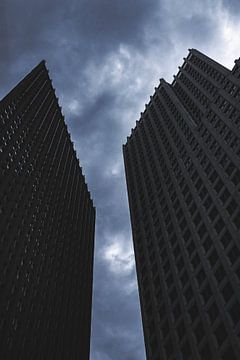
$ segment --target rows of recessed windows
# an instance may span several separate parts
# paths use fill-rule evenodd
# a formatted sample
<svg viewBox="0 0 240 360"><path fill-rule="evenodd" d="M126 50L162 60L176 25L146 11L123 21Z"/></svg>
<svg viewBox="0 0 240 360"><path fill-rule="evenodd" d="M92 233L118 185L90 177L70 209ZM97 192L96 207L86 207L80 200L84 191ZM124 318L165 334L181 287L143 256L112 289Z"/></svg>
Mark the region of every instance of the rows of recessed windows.
<svg viewBox="0 0 240 360"><path fill-rule="evenodd" d="M34 85L39 79L42 76L43 72L39 72L35 79L31 80L29 85L22 93L22 94L15 98L10 100L10 102L3 103L4 109L5 110L1 110L0 119L0 123L2 130L11 128L10 129L14 132L14 128L18 128L21 123L21 115L17 114L18 115L15 115L15 111L17 110L20 105L21 108L23 103L24 104L26 103L21 99L24 98L27 93Z"/></svg>
<svg viewBox="0 0 240 360"><path fill-rule="evenodd" d="M45 69L38 69L38 71L39 71L32 76L27 79L24 80L24 85L25 85L24 89L21 89L21 92L18 96L17 94L17 99L20 105L21 103L22 105L23 100L27 94L27 93L32 92L30 93L34 92L35 89L37 85L43 76L43 74L45 78Z"/></svg>
<svg viewBox="0 0 240 360"><path fill-rule="evenodd" d="M190 63L192 63L194 64L205 73L210 77L216 81L220 84L222 84L223 83L225 79L225 75L219 71L207 62L201 59L196 55L192 54L190 54L189 59Z"/></svg>
<svg viewBox="0 0 240 360"><path fill-rule="evenodd" d="M197 88L193 82L189 80L187 76L186 75L182 73L179 77L177 81L179 81L184 84L191 93L195 98L194 100L195 102L198 101L205 107L207 107L208 103L208 98L201 92L199 88Z"/></svg>
<svg viewBox="0 0 240 360"><path fill-rule="evenodd" d="M204 243L205 248L206 248L208 251L210 247L211 249L211 239L208 239L208 237ZM213 250L212 252L209 256L210 261L213 262L214 262L214 259L216 259L216 254ZM207 285L206 288L203 292L203 295L206 299L209 293L209 288ZM222 236L222 238L226 239L226 235L225 237L223 236L227 234L225 232ZM195 257L195 262L197 262L197 257ZM232 309L235 309L237 305L234 305L236 306ZM226 354L230 352L226 351ZM199 274L199 278L200 280L200 276ZM229 348L228 350L230 351ZM204 191L203 192L204 194ZM210 290L211 292L211 289ZM220 331L219 332L220 334Z"/></svg>
<svg viewBox="0 0 240 360"><path fill-rule="evenodd" d="M240 109L234 104L228 100L226 100L223 96L219 95L216 99L214 103L214 106L221 110L222 114L224 114L224 119L226 119L226 117L235 125L238 130L239 128L239 115Z"/></svg>
<svg viewBox="0 0 240 360"><path fill-rule="evenodd" d="M3 133L5 128L10 126L10 128L15 126L17 127L18 125L16 120L13 116L17 106L17 102L13 100L8 105L4 106L4 111L2 108L0 111L1 111L0 118L0 124L1 132Z"/></svg>
<svg viewBox="0 0 240 360"><path fill-rule="evenodd" d="M134 177L134 173L136 173L138 172L138 168L137 163L135 160L133 164L132 164L129 153L131 152L132 157L135 158L135 152L133 147L132 144L129 144L129 145L125 147L125 151L126 161L128 168L128 180L130 184L129 188L131 195L131 205L134 214L136 213L137 215L138 208L137 204L138 194L138 190L136 186L135 187ZM129 147L131 147L131 150L129 150Z"/></svg>
<svg viewBox="0 0 240 360"><path fill-rule="evenodd" d="M238 186L240 182L240 172L238 168L231 160L227 153L222 149L221 143L217 142L212 134L204 129L204 125L199 129L202 137L204 141L210 148L214 147L215 151L212 153L218 162L224 170L227 176L228 176L235 186ZM229 128L218 118L213 115L213 118L210 119L211 124L214 129L219 132L223 129L225 129L225 134L224 138L227 145L228 144L235 154L239 156L240 154L240 145L239 140L230 129L228 132Z"/></svg>
<svg viewBox="0 0 240 360"><path fill-rule="evenodd" d="M235 65L232 71L232 73L238 80L240 78L240 74L239 59L238 61Z"/></svg>
<svg viewBox="0 0 240 360"><path fill-rule="evenodd" d="M24 278L25 284L22 288L23 293L23 297L27 295L27 286L24 286L31 281L30 280L30 272L26 272L24 269L23 275L24 273ZM43 249L45 253L45 251L43 248L44 245L41 241L41 247L42 249L38 256L42 256L42 261L45 261L45 256L43 252ZM25 262L26 255L28 251L26 247L24 251L24 256L19 266L23 266ZM42 262L38 268L38 272L40 275L43 270L43 264ZM16 331L17 327L17 322L15 318L13 320L13 325ZM32 260L31 259L29 263L30 269L33 269L33 264L34 264ZM51 220L49 224L50 228L48 226L48 231L51 232ZM34 252L32 253L33 257L36 251L36 247L34 244ZM48 263L50 260L51 264L54 263L53 262L53 258L49 258ZM55 206L57 206L56 205L55 201L50 202ZM41 226L41 222L39 220L37 226ZM37 278L37 282L39 285L39 275ZM16 287L14 282L13 288L17 288ZM47 284L47 283L43 284L46 288ZM46 245L45 247L47 251L47 244L45 244ZM17 274L17 278L19 278L19 277L18 272ZM38 248L40 244L38 240ZM58 254L55 254L55 259ZM13 294L12 290L11 289L11 294ZM52 265L50 267L50 269L52 269ZM22 309L22 306L20 306L20 309ZM45 269L45 264L44 267Z"/></svg>
<svg viewBox="0 0 240 360"><path fill-rule="evenodd" d="M130 177L130 182L131 180L134 185L134 187L132 184L131 191L131 200L135 216L134 216L136 225L138 222L138 220L136 220L140 214L138 211L137 200L137 199L140 201L142 213L146 212L145 196L145 192L143 183L142 178L143 177L139 176L140 172L140 168L138 164L136 153L136 152L133 145L131 149L131 153L132 157L136 160L131 162L131 168L129 165L128 169L132 169ZM145 178L145 184L147 184L148 185L149 180L145 173L144 172ZM130 162L130 157L128 157L128 161ZM141 157L142 162L143 161L143 157ZM150 187L148 186L146 187L150 189ZM139 227L139 231L140 233L140 229ZM136 174L138 175L133 175ZM135 178L135 183L134 181Z"/></svg>
<svg viewBox="0 0 240 360"><path fill-rule="evenodd" d="M197 157L201 157L201 164L205 166L206 171L212 184L213 182L214 184L215 179L217 179L217 175L211 167L211 165L204 154L204 153L200 148L199 144L197 144L195 140L195 146L194 144L193 137L190 145L194 145L193 150L196 151L197 149ZM239 183L238 179L239 177L238 172L239 172L237 168L232 164L232 167L231 165L231 161L230 163L227 167L227 173L235 182ZM217 144L217 143L213 138L213 141L210 141L210 148L211 148L212 153L214 148L216 153L220 154L219 153L221 149ZM221 187L221 181L222 180L220 180L215 184L214 188L218 193L223 187L223 182ZM240 218L238 211L233 219L234 223L237 228L240 226L239 223L238 219ZM221 219L219 219L219 220L216 224L216 230L219 232L223 226L224 225ZM203 187L199 194L203 196L206 195L206 189L207 188ZM191 166L191 160L189 157L189 166ZM208 140L211 135L209 135L206 131L206 135L208 135ZM181 154L182 147L179 152L182 156L183 154L182 152ZM185 154L186 156L186 152L185 150ZM201 189L197 189L198 191Z"/></svg>
<svg viewBox="0 0 240 360"><path fill-rule="evenodd" d="M238 247L237 249L235 245L234 248L236 252L236 260L238 257L239 252ZM228 242L232 240L232 239L231 237L229 233L228 238ZM226 238L226 233L228 232L226 232L223 237L225 240ZM215 261L217 257L216 258L216 254L213 255L215 255L214 257ZM232 253L233 255L233 252Z"/></svg>
<svg viewBox="0 0 240 360"><path fill-rule="evenodd" d="M211 123L212 127L209 131L203 124L199 129L201 135L205 142L212 151L214 156L217 160L221 159L222 155L226 155L224 156L227 157L226 151L224 151L222 144L227 145L238 157L240 153L239 149L240 145L239 137L220 119L216 116L212 115L208 115L209 123ZM213 137L215 136L217 140ZM222 142L224 139L224 143Z"/></svg>
<svg viewBox="0 0 240 360"><path fill-rule="evenodd" d="M26 174L26 182L24 183L19 192L16 186L16 177L14 177L8 189L10 191L16 190L16 198L20 200L20 204L24 206L25 216L19 224L18 228L18 232L11 242L8 240L9 251L7 264L5 264L2 272L2 276L8 276L8 270L10 266L17 248L21 245L21 251L19 263L19 267L16 271L16 280L9 287L9 298L6 303L6 312L15 304L11 304L11 298L16 299L16 293L19 289L19 299L16 306L16 311L9 324L12 329L11 335L7 336L7 344L10 349L13 345L13 332L17 331L19 326L19 314L24 311L22 301L22 297L28 297L29 293L29 284L32 283L31 278L36 260L37 256L41 257L44 262L45 254L47 250L47 243L44 250L44 245L41 240L43 235L42 229L48 230L52 232L52 228L51 217L48 217L51 208L42 208L42 216L40 216L40 209L43 197L48 198L48 204L56 204L56 199L50 197L54 195L47 193L45 184L42 191L36 188L41 182L42 171L44 167L47 172L47 158L43 162L43 158L39 158L32 170L34 173L32 178L35 182L32 187ZM36 279L37 289L40 281L40 275L45 268L42 262L38 268L38 274ZM12 221L12 215L21 214L18 210L19 204L16 203L10 218ZM31 212L30 208L36 212L32 214L31 224L26 220L26 216L30 216ZM53 262L53 253L48 260L50 265L48 271L52 268ZM23 280L23 284L20 289L16 283ZM25 139L16 140L19 145L23 143ZM8 201L7 193L3 193L4 200ZM42 283L43 286L48 286L49 282L48 280ZM4 315L0 324L1 329L3 326ZM5 234L1 234L1 240L6 238ZM29 311L35 312L32 304ZM27 241L19 243L19 239L25 239ZM48 181L49 177L44 176L44 180ZM8 227L3 227L4 232L8 230ZM29 162L29 156L26 156L26 162ZM29 326L29 320L26 320L26 326ZM38 171L36 166L38 164L41 171ZM62 211L62 219L66 212ZM46 288L42 295L46 296ZM13 146L13 152L18 151ZM55 260L59 254L54 254ZM23 339L22 344L24 345L26 339ZM28 151L32 153L31 146ZM58 208L63 210L63 205ZM35 194L39 194L37 199ZM78 219L80 224L82 219ZM54 231L58 232L58 227ZM12 162L17 161L14 158ZM28 255L30 259L28 264ZM36 244L32 242L36 240ZM61 259L59 257L59 265ZM39 329L39 321L37 326ZM52 169L52 164L49 168ZM78 263L78 258L75 263ZM2 280L0 285L3 285ZM10 314L13 314L12 309ZM13 156L8 155L12 158ZM41 243L41 252L40 250Z"/></svg>
<svg viewBox="0 0 240 360"><path fill-rule="evenodd" d="M237 102L240 98L240 89L239 85L238 85L230 80L231 79L226 79L225 84L223 88L227 94L231 95L232 98L237 100Z"/></svg>
<svg viewBox="0 0 240 360"><path fill-rule="evenodd" d="M165 271L167 269L169 269L169 262L167 262L164 266ZM168 281L168 276L167 279L167 284L168 282L170 286L172 285L170 285L172 282L172 278L170 274L169 277L169 278L171 281ZM168 225L169 215L167 215L166 219L167 223L166 225ZM166 259L166 254L163 253L163 259ZM180 261L180 270L183 266L183 265ZM163 213L167 214L165 213L167 213L166 210L163 210ZM188 290L187 295L189 292ZM166 251L165 248L164 251ZM196 258L195 261L196 263ZM194 262L193 263L194 265ZM167 277L167 274L166 275Z"/></svg>
<svg viewBox="0 0 240 360"><path fill-rule="evenodd" d="M13 176L11 180L11 184L7 184L8 186L4 188L2 186L2 192L3 196L2 201L2 206L8 206L8 198L10 198L10 194L17 189L16 186L17 181L17 177ZM21 204L23 196L27 186L26 184L30 181L30 177L29 179L25 173L26 182L25 186L23 183L21 189L18 195L16 194L17 199ZM37 168L34 169L34 167L32 163L28 164L29 160L28 160L30 152L30 150L25 149L26 155L26 159L24 158L24 162L30 167L32 171L35 171L35 175L34 177L37 181L38 177L39 176L36 177L37 172ZM38 168L44 169L43 168L41 161L38 162ZM32 197L35 191L37 189L33 188ZM19 180L18 178L18 182L19 184ZM14 204L17 205L17 203ZM24 156L24 152L23 155Z"/></svg>
<svg viewBox="0 0 240 360"><path fill-rule="evenodd" d="M27 138L32 137L31 133L36 126L36 122L32 121L31 123L24 123L21 129L15 128L15 129L10 125L10 129L12 128L11 136L9 132L8 140L10 141L7 142L4 136L3 137L5 149L2 148L2 151L4 151L5 161L3 161L1 168L3 174L11 168L17 166L15 170L18 174L23 168L26 163L26 160L23 153L27 151L27 155L29 158L29 151L26 149L22 149L23 145L25 148L26 140ZM13 140L12 136L14 135L16 129L18 129L17 135ZM24 116L20 116L18 121L24 120ZM10 144L11 140L11 149L7 148L8 143ZM17 159L16 158L20 152L21 154L21 158ZM37 139L37 136L34 137ZM14 145L12 144L14 141ZM7 132L8 134L8 129Z"/></svg>
<svg viewBox="0 0 240 360"><path fill-rule="evenodd" d="M186 122L186 121L179 111L169 95L168 94L166 90L162 87L161 87L159 92L161 95L162 99L163 99L165 104L167 104L169 110L174 117L176 121L177 125L183 132L183 133L187 139L192 136L193 138L194 136L191 131L189 127L189 126ZM156 97L156 103L158 103L160 102L159 96L157 99ZM161 110L162 111L164 107L162 102L161 105L163 106L159 107ZM163 117L165 121L169 116L168 115ZM169 119L168 121L172 122L173 121Z"/></svg>
<svg viewBox="0 0 240 360"><path fill-rule="evenodd" d="M21 236L19 232L19 236L22 238L23 238L25 234L25 228L27 224L24 223L26 223L23 218L22 225L22 232ZM38 215L38 219L37 224L39 226L43 226L43 224ZM27 251L28 253L27 247L25 247L24 252L24 256L25 258ZM26 288L24 287L23 292L25 297L26 292ZM21 191L25 192L26 187L23 187ZM47 195L43 192L43 193L40 194L43 196ZM31 224L29 224L30 229L32 229ZM34 249L34 253L35 252L36 250L36 246ZM56 202L52 201L52 205L53 204ZM23 265L23 261L22 260L21 265ZM14 321L14 328L16 324ZM19 230L21 231L20 227ZM9 261L10 263L10 258ZM27 282L27 277L26 280ZM11 292L12 294L12 289ZM33 252L33 256L34 254ZM38 201L39 203L39 200ZM14 243L15 245L15 242ZM5 271L4 272L5 274Z"/></svg>
<svg viewBox="0 0 240 360"><path fill-rule="evenodd" d="M190 98L190 97L186 92L181 86L178 82L176 82L173 88L174 91L181 101L182 104L184 104L184 106L191 115L194 120L198 123L202 115L202 113L199 107L197 106L195 101Z"/></svg>
<svg viewBox="0 0 240 360"><path fill-rule="evenodd" d="M174 126L170 121L167 121L167 125L170 133L180 154L182 159L183 160L186 167L187 168L193 169L194 168L193 163L190 157L187 156L187 152L183 144L181 139L178 135ZM164 134L164 131L162 127L160 122L156 122L156 125L160 132L160 136L162 136L162 140L164 144L168 154L168 157L172 164L174 170L176 171L177 167L177 161L176 157L171 149L169 142ZM197 147L198 143L195 143L193 151L199 151L199 147ZM184 128L185 132L189 136L191 136L189 130L189 128L185 129ZM158 104L160 100L158 98ZM165 122L165 118L163 118L164 120Z"/></svg>
<svg viewBox="0 0 240 360"><path fill-rule="evenodd" d="M189 63L190 62L185 62L183 66L184 69L192 78L194 80L207 91L210 96L211 94L213 98L214 97L217 91L216 87L204 76L198 71L195 69L194 65ZM181 74L181 71L180 72Z"/></svg>
<svg viewBox="0 0 240 360"><path fill-rule="evenodd" d="M200 198L202 193L203 196L204 195L208 194L206 192L206 191L207 190L203 188L201 191L200 189ZM211 213L210 214L210 215L212 219L213 221L215 216L214 214L214 210L216 209L212 209ZM221 187L219 183L219 181L216 185L216 188L219 188L219 186ZM203 232L204 234L204 230L202 230ZM210 203L212 203L211 200ZM216 210L215 213L216 215ZM216 255L215 258L216 260ZM204 190L205 190L204 192L203 190Z"/></svg>
<svg viewBox="0 0 240 360"><path fill-rule="evenodd" d="M203 295L206 299L208 297L210 290L209 292L209 288L207 285L206 289L203 290ZM186 292L187 300L189 300L189 295L187 295L192 293L190 290ZM166 259L166 251L164 248L163 255L163 259ZM182 270L183 266L183 265L180 260L179 264L180 266L179 270ZM185 280L184 273L182 277L181 276L182 281L187 281L187 277ZM179 254L178 248L176 248L175 254ZM202 278L203 277L200 277L201 272L198 276L199 280L200 282ZM168 269L167 265L170 265L166 263L165 265L165 269ZM196 264L199 263L195 259L193 263L196 262ZM190 249L190 245L188 248ZM190 244L191 246L193 245L191 244ZM185 274L187 273L185 272L184 272Z"/></svg>
<svg viewBox="0 0 240 360"><path fill-rule="evenodd" d="M170 147L169 142L164 144L165 145L165 148L168 154L169 159L171 160L173 164L175 164L173 169L174 169L175 172L177 169L177 160ZM162 138L162 142L164 143L164 137L166 141L166 137L167 138L164 133L164 130L162 129L160 129L160 135ZM187 184L182 190L182 192L184 196L186 195L185 193L187 190ZM164 160L160 159L161 165L162 163L163 165L163 161ZM169 178L167 178L166 179L168 184L169 182ZM178 181L179 180L179 176L177 176ZM162 127L161 126L159 123L158 126ZM149 125L148 123L148 129L149 127L150 123ZM173 188L173 185L170 186ZM162 164L162 168L163 168L163 166ZM177 175L179 175L178 172ZM167 176L169 177L169 175Z"/></svg>
<svg viewBox="0 0 240 360"><path fill-rule="evenodd" d="M13 101L13 105L10 105L10 109L9 110L9 105L5 111L1 116L1 121L4 126L2 130L6 132L3 132L2 139L2 143L6 146L9 141L21 125L23 121L24 117L24 114L30 109L30 105L25 106L25 109L22 104L21 107L21 112L16 114L14 113L17 109L17 101Z"/></svg>
<svg viewBox="0 0 240 360"><path fill-rule="evenodd" d="M153 264L153 272L155 273L157 269L156 264L154 261L154 253L150 253L151 260L151 264ZM168 275L170 276L166 276L166 282L171 288L173 279L171 274ZM169 265L167 262L164 267L165 271L168 271L169 269ZM156 287L159 284L158 277L154 280L158 280L156 282ZM144 266L143 270L143 274L146 274L146 270ZM149 249L149 253L153 248L152 244ZM168 217L169 217L168 215L166 221L168 225ZM162 238L159 232L158 234L160 237L161 240ZM163 243L162 241L161 241L160 242L161 247ZM164 256L164 260L166 257L167 256ZM161 203L162 205L162 200ZM148 229L148 226L147 227Z"/></svg>

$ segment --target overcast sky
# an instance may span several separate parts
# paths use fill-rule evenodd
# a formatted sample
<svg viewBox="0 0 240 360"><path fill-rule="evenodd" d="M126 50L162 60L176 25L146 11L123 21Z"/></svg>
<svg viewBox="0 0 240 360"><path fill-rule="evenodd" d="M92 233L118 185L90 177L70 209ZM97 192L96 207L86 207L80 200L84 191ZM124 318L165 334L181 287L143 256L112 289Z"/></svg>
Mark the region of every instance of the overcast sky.
<svg viewBox="0 0 240 360"><path fill-rule="evenodd" d="M88 183L97 211L94 281L94 293L91 354L91 360L144 360L145 355L128 208L122 154L122 146L153 91L159 83L159 78L164 77L169 83L188 53L188 48L196 48L229 68L233 68L234 60L240 56L240 0L46 0L0 0L0 99L41 60L45 58L64 115Z"/></svg>

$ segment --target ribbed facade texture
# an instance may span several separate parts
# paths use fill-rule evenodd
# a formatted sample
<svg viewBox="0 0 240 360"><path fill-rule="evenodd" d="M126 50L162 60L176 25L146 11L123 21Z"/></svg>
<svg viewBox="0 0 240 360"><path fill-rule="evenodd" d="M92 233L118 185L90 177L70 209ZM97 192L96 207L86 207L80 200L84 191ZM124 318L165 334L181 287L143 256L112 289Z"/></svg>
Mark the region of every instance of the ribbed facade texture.
<svg viewBox="0 0 240 360"><path fill-rule="evenodd" d="M70 359L87 360L89 356L92 292L95 210L68 132L44 62L42 62L0 102L0 283L0 358L4 360L53 359Z"/></svg>
<svg viewBox="0 0 240 360"><path fill-rule="evenodd" d="M231 71L192 48L171 85L162 79L140 119L123 148L136 262L147 359L156 360L222 360L240 360L240 61L236 60L235 65Z"/></svg>

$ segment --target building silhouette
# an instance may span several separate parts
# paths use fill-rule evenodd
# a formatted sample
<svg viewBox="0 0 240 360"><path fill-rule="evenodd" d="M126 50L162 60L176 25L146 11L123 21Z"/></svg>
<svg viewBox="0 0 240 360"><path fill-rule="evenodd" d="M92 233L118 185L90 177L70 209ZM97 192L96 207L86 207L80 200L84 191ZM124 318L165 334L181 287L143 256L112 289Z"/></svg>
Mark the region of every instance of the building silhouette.
<svg viewBox="0 0 240 360"><path fill-rule="evenodd" d="M123 148L135 254L147 359L156 360L201 360L235 360L240 359L240 108L240 60L235 60L235 65L231 71L192 48L171 85L162 79L150 101Z"/></svg>
<svg viewBox="0 0 240 360"><path fill-rule="evenodd" d="M0 125L1 129L0 144L0 265L0 358L4 360L37 359L88 359L90 338L94 240L95 210L81 169L44 62L44 60L20 82L0 103Z"/></svg>

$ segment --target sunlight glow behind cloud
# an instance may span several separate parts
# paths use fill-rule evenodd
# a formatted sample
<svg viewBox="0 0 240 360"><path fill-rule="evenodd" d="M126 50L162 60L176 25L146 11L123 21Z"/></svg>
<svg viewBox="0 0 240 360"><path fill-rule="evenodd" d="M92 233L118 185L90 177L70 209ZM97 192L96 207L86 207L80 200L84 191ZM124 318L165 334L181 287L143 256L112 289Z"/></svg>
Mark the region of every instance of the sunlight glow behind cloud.
<svg viewBox="0 0 240 360"><path fill-rule="evenodd" d="M110 271L119 276L128 275L133 270L134 266L134 255L132 247L130 242L126 242L124 235L120 234L114 237L108 245L103 249L103 253L102 255L104 260L108 263Z"/></svg>

